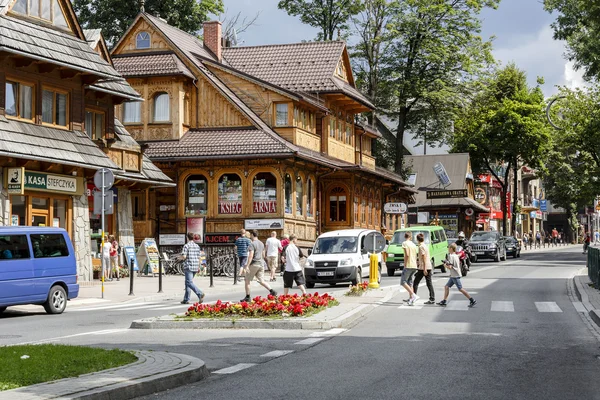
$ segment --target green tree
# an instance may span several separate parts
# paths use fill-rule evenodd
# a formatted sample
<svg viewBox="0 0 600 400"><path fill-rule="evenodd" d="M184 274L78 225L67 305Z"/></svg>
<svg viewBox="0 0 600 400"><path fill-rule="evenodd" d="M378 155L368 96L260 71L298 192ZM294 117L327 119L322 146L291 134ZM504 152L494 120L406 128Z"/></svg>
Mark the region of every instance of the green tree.
<svg viewBox="0 0 600 400"><path fill-rule="evenodd" d="M101 29L106 41L110 46L118 41L133 21L140 11L140 0L73 0L73 6L83 27L88 28ZM208 14L218 14L224 12L223 0L172 0L168 1L158 0L146 0L144 6L147 13L163 18L169 24L192 34L196 34L201 29L202 25L208 18Z"/></svg>
<svg viewBox="0 0 600 400"><path fill-rule="evenodd" d="M510 182L510 173L513 172L513 204L517 204L517 171L523 164L539 170L543 169L546 155L551 148L551 133L544 114L545 102L543 94L539 86L532 88L528 86L525 72L518 69L513 63L496 72L492 78L485 82L484 87L456 119L453 141L453 151L470 152L470 158L474 169L482 171L487 170L502 184L502 199L506 199ZM507 221L507 205L505 200L501 201L503 214L503 231L506 235ZM516 213L513 213L512 227L516 226Z"/></svg>
<svg viewBox="0 0 600 400"><path fill-rule="evenodd" d="M347 36L350 18L361 10L362 4L361 0L280 0L277 8L285 10L290 16L299 16L303 23L319 29L317 40L324 41L333 41L338 35L343 38Z"/></svg>
<svg viewBox="0 0 600 400"><path fill-rule="evenodd" d="M403 144L405 132L414 125L417 136L425 129L419 131L417 124L421 119L418 115L431 117L430 127L435 125L436 130L428 130L428 142L438 141L451 132L453 111L463 100L470 89L470 82L492 64L491 43L483 41L479 35L481 26L478 15L484 7L497 7L498 0L406 0L393 3L392 17L387 27L391 44L383 55L380 77L383 93L390 93L378 106L396 122L396 158L394 168L399 173L403 170L404 148Z"/></svg>
<svg viewBox="0 0 600 400"><path fill-rule="evenodd" d="M587 79L598 79L600 76L600 41L598 37L598 32L600 32L600 3L596 0L544 0L544 6L547 11L559 14L556 20L552 25L554 32L554 38L560 40L565 40L567 43L566 59L574 61L576 69L583 68L585 72L583 76Z"/></svg>

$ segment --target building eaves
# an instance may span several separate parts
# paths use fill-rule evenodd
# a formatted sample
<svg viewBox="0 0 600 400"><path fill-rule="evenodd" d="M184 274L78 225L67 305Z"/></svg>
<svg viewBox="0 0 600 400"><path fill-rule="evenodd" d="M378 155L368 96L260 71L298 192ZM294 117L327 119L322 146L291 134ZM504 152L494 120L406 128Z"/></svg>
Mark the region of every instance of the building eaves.
<svg viewBox="0 0 600 400"><path fill-rule="evenodd" d="M135 54L130 54L119 56L114 56L113 61L116 70L121 73L124 77L166 76L179 75L184 75L191 79L196 79L193 74L174 52L169 51L167 52L162 52Z"/></svg>

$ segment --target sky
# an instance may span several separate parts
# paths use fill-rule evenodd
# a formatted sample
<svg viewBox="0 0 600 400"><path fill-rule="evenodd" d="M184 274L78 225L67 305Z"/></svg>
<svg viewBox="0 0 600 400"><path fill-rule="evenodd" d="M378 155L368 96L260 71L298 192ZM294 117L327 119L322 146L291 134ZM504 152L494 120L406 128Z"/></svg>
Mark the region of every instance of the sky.
<svg viewBox="0 0 600 400"><path fill-rule="evenodd" d="M535 85L538 75L546 80L542 88L547 97L557 93L556 85L575 87L583 85L582 73L573 70L572 64L563 59L564 43L553 39L550 25L556 17L544 11L542 0L502 0L497 10L485 9L481 16L483 24L482 37L487 38L494 36L494 55L503 65L514 61L518 67L526 71L531 85ZM227 15L234 15L241 11L243 16L253 16L260 11L256 24L240 35L241 45L246 46L266 44L291 43L316 38L317 30L300 22L297 17L288 16L286 12L277 8L278 0L224 0Z"/></svg>

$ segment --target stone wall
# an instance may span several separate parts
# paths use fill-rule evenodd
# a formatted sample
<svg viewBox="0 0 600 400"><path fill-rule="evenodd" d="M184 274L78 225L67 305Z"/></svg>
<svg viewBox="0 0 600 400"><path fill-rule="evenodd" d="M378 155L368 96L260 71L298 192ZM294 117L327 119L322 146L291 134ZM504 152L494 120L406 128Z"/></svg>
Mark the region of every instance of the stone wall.
<svg viewBox="0 0 600 400"><path fill-rule="evenodd" d="M10 218L10 207L9 196L6 188L2 183L0 191L0 226L10 226L11 223ZM3 171L0 167L0 182L4 182Z"/></svg>
<svg viewBox="0 0 600 400"><path fill-rule="evenodd" d="M90 228L88 198L85 193L80 196L73 196L73 240L78 270L79 281L93 281L93 276L92 259L91 255L90 242L91 233Z"/></svg>
<svg viewBox="0 0 600 400"><path fill-rule="evenodd" d="M118 187L118 210L117 217L118 235L119 245L122 247L129 246L134 247L134 241L133 218L132 204L131 191L126 188Z"/></svg>

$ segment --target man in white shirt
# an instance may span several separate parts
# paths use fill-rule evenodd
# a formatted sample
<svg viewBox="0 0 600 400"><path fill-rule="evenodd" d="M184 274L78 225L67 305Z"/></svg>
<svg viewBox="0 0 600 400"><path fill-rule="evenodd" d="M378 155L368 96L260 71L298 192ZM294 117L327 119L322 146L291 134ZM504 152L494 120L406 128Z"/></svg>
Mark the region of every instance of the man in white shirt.
<svg viewBox="0 0 600 400"><path fill-rule="evenodd" d="M283 249L283 248L279 239L277 239L277 234L274 230L271 234L271 237L266 240L266 247L267 259L268 267L270 271L270 281L273 282L277 280L275 276L278 263L278 259L279 251Z"/></svg>
<svg viewBox="0 0 600 400"><path fill-rule="evenodd" d="M299 287L303 295L306 295L305 280L299 261L303 256L296 244L297 236L293 233L289 238L289 243L286 249L286 265L283 277L284 285L284 294L287 295L295 280L297 286Z"/></svg>
<svg viewBox="0 0 600 400"><path fill-rule="evenodd" d="M411 282L413 277L417 271L417 246L412 241L412 232L405 232L405 241L401 244L404 252L404 265L401 277L401 284L410 296L408 303L411 307L419 297L414 292L409 282Z"/></svg>

